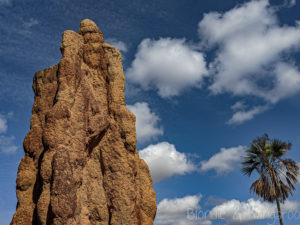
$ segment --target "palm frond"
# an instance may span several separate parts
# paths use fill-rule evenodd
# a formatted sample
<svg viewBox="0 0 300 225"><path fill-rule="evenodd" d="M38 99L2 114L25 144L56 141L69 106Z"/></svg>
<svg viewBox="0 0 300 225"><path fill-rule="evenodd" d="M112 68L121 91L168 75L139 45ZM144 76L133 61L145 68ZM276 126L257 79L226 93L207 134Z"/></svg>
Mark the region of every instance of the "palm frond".
<svg viewBox="0 0 300 225"><path fill-rule="evenodd" d="M291 143L287 142L284 142L278 139L274 139L273 141L272 139L271 148L273 157L276 158L283 156L287 151L291 149Z"/></svg>
<svg viewBox="0 0 300 225"><path fill-rule="evenodd" d="M277 199L281 200L283 203L291 194L292 196L295 189L295 185L298 181L298 178L300 174L299 166L293 159L283 159L281 158L285 153L291 149L291 143L282 141L278 139L270 139L268 135L264 133L264 135L253 140L250 146L245 152L244 160L241 162L242 166L242 173L250 177L255 170L260 177L260 178L251 185L250 190L267 201L272 202Z"/></svg>

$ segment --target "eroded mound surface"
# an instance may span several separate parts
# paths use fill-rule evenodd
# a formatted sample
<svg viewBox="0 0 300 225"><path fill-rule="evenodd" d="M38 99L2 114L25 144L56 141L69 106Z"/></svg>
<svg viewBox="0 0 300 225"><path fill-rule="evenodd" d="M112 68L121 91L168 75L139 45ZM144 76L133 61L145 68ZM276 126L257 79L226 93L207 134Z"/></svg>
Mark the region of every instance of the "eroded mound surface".
<svg viewBox="0 0 300 225"><path fill-rule="evenodd" d="M126 107L124 95L125 78L123 72L120 52L115 48L104 42L102 33L93 21L86 19L81 22L79 32L69 31L64 32L61 46L62 58L59 64L36 73L34 78L33 87L35 99L32 111L31 128L24 141L25 155L20 164L18 172L17 187L18 206L11 225L30 225L34 224L49 225L117 225L153 224L156 211L156 198L152 186L152 182L148 167L144 161L140 159L136 147L135 117Z"/></svg>

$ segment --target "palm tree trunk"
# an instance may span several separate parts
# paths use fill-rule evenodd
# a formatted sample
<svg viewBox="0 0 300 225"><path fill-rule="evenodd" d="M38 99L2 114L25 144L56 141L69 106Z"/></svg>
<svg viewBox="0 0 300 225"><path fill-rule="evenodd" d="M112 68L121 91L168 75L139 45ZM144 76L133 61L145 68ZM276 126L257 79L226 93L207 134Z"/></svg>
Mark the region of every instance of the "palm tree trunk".
<svg viewBox="0 0 300 225"><path fill-rule="evenodd" d="M283 225L283 221L281 211L280 204L278 198L276 198L277 207L278 211L279 221L280 221L280 225Z"/></svg>
<svg viewBox="0 0 300 225"><path fill-rule="evenodd" d="M278 196L278 193L276 193L276 200L278 212L279 222L280 220L280 225L283 225L283 221L281 211L280 204ZM276 185L277 187L276 183L277 183L275 178L274 171L269 162L268 160L268 162L269 171L271 178L271 179L275 189L276 191Z"/></svg>

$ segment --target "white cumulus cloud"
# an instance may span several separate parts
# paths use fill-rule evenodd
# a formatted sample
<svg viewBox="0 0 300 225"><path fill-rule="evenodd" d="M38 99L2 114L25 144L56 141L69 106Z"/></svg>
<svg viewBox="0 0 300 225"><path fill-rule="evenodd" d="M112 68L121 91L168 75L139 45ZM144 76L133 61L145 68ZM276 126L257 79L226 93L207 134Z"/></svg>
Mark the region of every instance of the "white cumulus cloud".
<svg viewBox="0 0 300 225"><path fill-rule="evenodd" d="M210 219L215 220L225 220L229 224L239 225L252 223L258 220L268 219L271 218L277 221L277 209L275 205L268 202L264 202L251 198L244 202L239 201L234 199L221 204L213 208L209 213ZM295 201L286 201L282 206L282 213L289 212L297 212L300 208L300 203Z"/></svg>
<svg viewBox="0 0 300 225"><path fill-rule="evenodd" d="M242 159L242 156L246 147L244 146L236 146L238 147L225 148L221 148L221 151L212 156L210 159L206 161L202 161L201 164L200 171L206 172L207 171L211 170L215 170L218 175L220 175L233 171Z"/></svg>
<svg viewBox="0 0 300 225"><path fill-rule="evenodd" d="M204 81L208 81L208 88L214 94L230 93L234 96L245 97L251 96L261 98L265 103L259 105L254 105L248 110L242 109L235 112L227 124L240 124L253 118L269 109L271 105L281 100L292 96L300 92L300 72L297 64L292 60L293 54L299 52L300 42L300 22L296 20L294 25L288 25L282 24L277 14L283 7L296 5L296 0L285 0L281 6L272 6L268 0L253 0L238 5L232 9L224 12L211 12L204 15L198 26L199 37L201 41L200 49L190 45L183 39L161 38L159 40L145 39L141 42L131 66L126 70L127 78L131 84L137 84L145 90L156 90L161 97L166 98L179 95L186 89L194 87L199 88L203 85ZM207 69L205 56L206 53L213 53L214 56ZM204 77L210 76L209 81Z"/></svg>
<svg viewBox="0 0 300 225"><path fill-rule="evenodd" d="M146 161L149 167L154 183L159 181L170 177L176 175L183 175L192 172L196 170L196 166L190 161L188 159L185 153L180 153L182 152L177 151L174 145L167 142L162 142L154 145L150 145L143 149L139 151L140 157Z"/></svg>
<svg viewBox="0 0 300 225"><path fill-rule="evenodd" d="M137 84L141 86L144 90L155 89L161 97L166 98L179 95L186 89L194 87L200 87L203 81L203 79L208 73L205 60L203 54L195 50L186 43L184 39L162 38L158 40L144 39L140 44L137 52L130 68L126 72L129 82Z"/></svg>
<svg viewBox="0 0 300 225"><path fill-rule="evenodd" d="M186 196L182 198L168 199L164 199L158 203L157 214L155 222L156 225L210 225L212 224L210 220L206 220L206 218L198 218L197 215L198 212L202 212L199 203L202 197L201 195L189 195L191 196Z"/></svg>
<svg viewBox="0 0 300 225"><path fill-rule="evenodd" d="M275 9L271 7L268 0L253 0L232 9L224 13L220 13L214 12L205 14L198 27L199 35L208 49L217 47L216 57L210 65L210 71L213 75L213 82L210 86L210 90L215 94L227 92L237 96L242 96L249 95L259 97L270 103L275 103L282 99L292 96L300 91L300 73L297 67L290 62L285 60L287 56L298 50L300 43L300 27L298 22L295 26L280 25Z"/></svg>
<svg viewBox="0 0 300 225"><path fill-rule="evenodd" d="M246 201L242 201L234 199L230 200L226 200L222 199L221 203L210 210L205 210L199 205L203 195L189 195L182 198L164 199L159 202L157 214L155 222L156 225L209 225L213 224L213 221L224 221L230 225L244 225L267 219L272 219L275 223L278 219L276 205L268 202L265 202L251 198ZM287 200L284 204L281 204L283 218L292 218L297 219L298 213L300 209L300 202Z"/></svg>
<svg viewBox="0 0 300 225"><path fill-rule="evenodd" d="M160 119L158 115L150 110L148 103L144 102L138 102L133 105L129 105L127 106L136 117L136 127L137 137L138 141L143 142L145 142L155 138L156 137L163 134L163 129L159 124Z"/></svg>

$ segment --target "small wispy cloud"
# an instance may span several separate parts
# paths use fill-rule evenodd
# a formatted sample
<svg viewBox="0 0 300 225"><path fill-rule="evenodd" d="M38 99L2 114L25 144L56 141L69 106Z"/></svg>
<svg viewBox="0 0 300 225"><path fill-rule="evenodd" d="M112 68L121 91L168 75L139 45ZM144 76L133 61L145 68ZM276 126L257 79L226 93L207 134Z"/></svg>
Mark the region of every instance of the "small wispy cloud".
<svg viewBox="0 0 300 225"><path fill-rule="evenodd" d="M124 53L128 52L128 47L125 42L118 40L114 38L108 38L104 41L110 44L118 49L122 52Z"/></svg>
<svg viewBox="0 0 300 225"><path fill-rule="evenodd" d="M0 113L0 133L5 133L7 130L7 120L4 115L1 115Z"/></svg>
<svg viewBox="0 0 300 225"><path fill-rule="evenodd" d="M296 4L296 0L284 0L283 7L294 7Z"/></svg>
<svg viewBox="0 0 300 225"><path fill-rule="evenodd" d="M18 148L19 147L14 144L15 138L14 136L7 136L1 135L0 138L0 149L2 153L11 154L15 153L18 149Z"/></svg>
<svg viewBox="0 0 300 225"><path fill-rule="evenodd" d="M231 118L227 122L227 124L231 125L234 124L241 124L252 119L257 115L262 113L268 110L269 108L270 107L266 105L264 106L256 106L248 110L244 109L248 106L244 105L241 105L239 102L232 106L232 109L235 111Z"/></svg>
<svg viewBox="0 0 300 225"><path fill-rule="evenodd" d="M12 2L12 0L0 0L0 6L3 5L10 5Z"/></svg>
<svg viewBox="0 0 300 225"><path fill-rule="evenodd" d="M32 31L33 27L39 24L39 21L37 19L33 18L28 18L30 19L22 19L22 25L23 25L22 29L19 29L18 32L19 33L26 36L27 34L27 36L32 34Z"/></svg>
<svg viewBox="0 0 300 225"><path fill-rule="evenodd" d="M26 29L29 29L34 26L39 24L39 21L38 20L33 18L29 18L29 20L25 21L23 21L23 24Z"/></svg>
<svg viewBox="0 0 300 225"><path fill-rule="evenodd" d="M248 107L245 103L244 101L239 101L237 102L231 106L231 109L234 111L242 110Z"/></svg>
<svg viewBox="0 0 300 225"><path fill-rule="evenodd" d="M0 115L0 134L3 134L1 135L0 136L0 152L7 154L11 154L15 153L18 149L18 146L14 144L15 138L14 136L8 136L4 134L8 131L7 119L10 118L14 114L11 112L5 115L1 114Z"/></svg>

